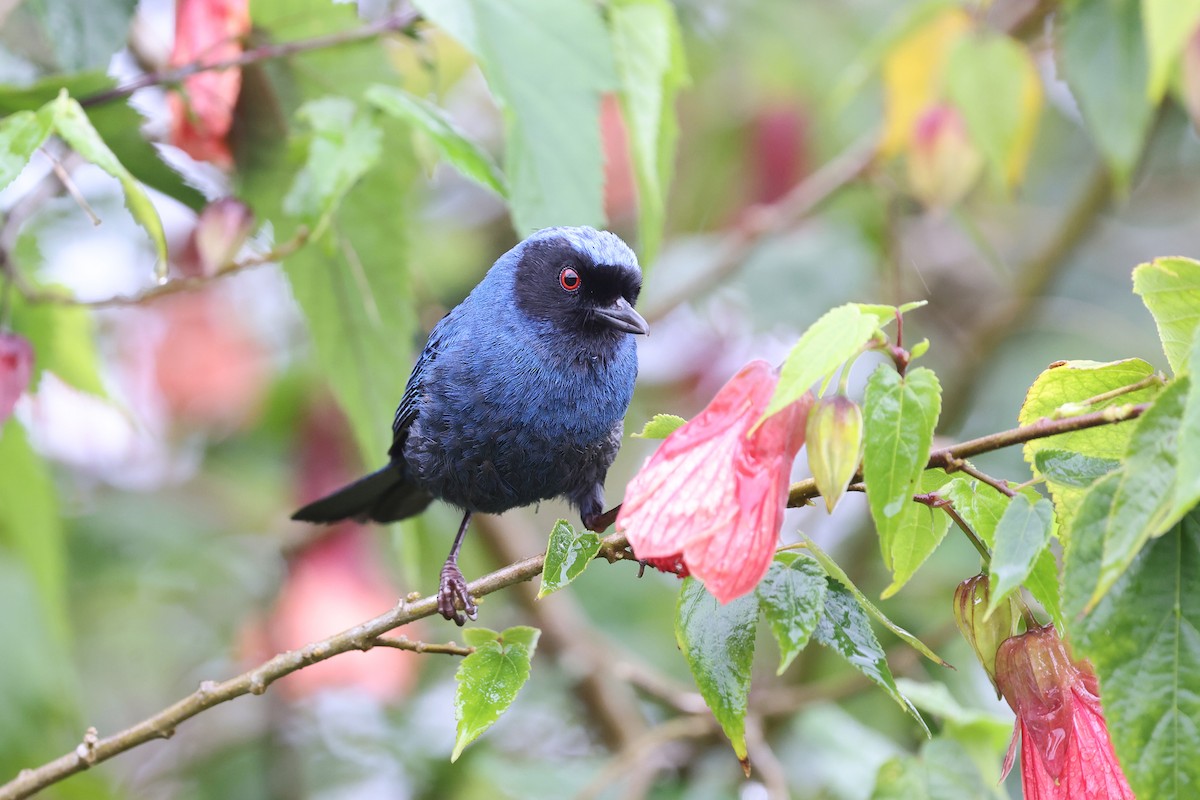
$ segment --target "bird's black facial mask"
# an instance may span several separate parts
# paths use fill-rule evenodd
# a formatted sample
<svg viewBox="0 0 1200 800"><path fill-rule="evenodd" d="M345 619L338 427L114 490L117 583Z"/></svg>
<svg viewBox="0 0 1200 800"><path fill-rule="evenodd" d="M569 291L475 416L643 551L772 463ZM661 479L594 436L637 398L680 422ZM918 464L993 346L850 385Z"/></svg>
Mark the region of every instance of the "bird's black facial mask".
<svg viewBox="0 0 1200 800"><path fill-rule="evenodd" d="M628 265L598 265L564 239L549 239L527 244L516 269L515 296L518 307L531 318L549 321L563 331L600 334L616 332L648 334L648 324L633 308L641 289L641 273Z"/></svg>

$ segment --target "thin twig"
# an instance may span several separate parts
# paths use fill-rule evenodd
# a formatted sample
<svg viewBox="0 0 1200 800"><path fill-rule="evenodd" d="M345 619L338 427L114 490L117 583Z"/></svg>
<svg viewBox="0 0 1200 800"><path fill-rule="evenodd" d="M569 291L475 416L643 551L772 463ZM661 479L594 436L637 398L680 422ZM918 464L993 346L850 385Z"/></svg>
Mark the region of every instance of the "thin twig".
<svg viewBox="0 0 1200 800"><path fill-rule="evenodd" d="M952 501L935 493L931 492L926 494L918 494L913 497L914 501L935 509L942 509L965 535L980 555L985 566L990 564L991 554L986 545L961 515L955 509Z"/></svg>
<svg viewBox="0 0 1200 800"><path fill-rule="evenodd" d="M230 264L213 275L177 278L132 295L117 295L93 301L84 301L59 290L37 288L31 284L11 265L8 272L17 290L27 302L97 308L123 307L141 305L167 295L203 288L222 278L256 267L279 261L294 253L307 243L310 234L307 228L301 227L291 239L267 252Z"/></svg>
<svg viewBox="0 0 1200 800"><path fill-rule="evenodd" d="M415 10L407 10L358 28L295 41L268 44L245 51L234 57L219 60L203 59L171 69L146 73L122 85L81 99L80 104L85 107L101 104L124 98L140 89L158 85L174 85L193 75L208 71L216 71L242 67L268 60L283 58L305 52L341 46L375 38L387 33L403 31L413 26L421 17Z"/></svg>
<svg viewBox="0 0 1200 800"><path fill-rule="evenodd" d="M440 643L428 643L417 640L412 640L405 636L380 636L368 641L364 649L379 646L419 653L429 653L459 656L466 656L475 652L475 648L461 645L454 642Z"/></svg>
<svg viewBox="0 0 1200 800"><path fill-rule="evenodd" d="M181 723L210 708L248 694L262 694L271 683L290 673L345 652L368 649L374 639L401 626L437 613L437 598L430 596L412 602L402 601L396 608L342 632L299 649L280 653L252 670L222 682L204 681L196 691L165 709L118 733L81 744L77 749L39 767L22 771L15 779L0 787L0 800L16 800L27 797L74 774L152 740L169 738ZM515 584L529 580L543 571L544 555L537 555L513 563L471 583L468 588L471 595L478 598ZM625 537L615 533L605 539L610 546L624 546Z"/></svg>
<svg viewBox="0 0 1200 800"><path fill-rule="evenodd" d="M58 178L59 182L89 219L94 226L99 226L102 221L79 190L70 174L59 160L44 148L39 148L39 152L47 159L55 176Z"/></svg>
<svg viewBox="0 0 1200 800"><path fill-rule="evenodd" d="M933 454L928 465L940 467L948 473L959 471L963 472L992 487L1001 493L1009 497L1014 497L1017 492L1008 486L1007 482L993 477L983 472L964 459L954 457L948 454L938 453L941 457L940 462L935 464Z"/></svg>

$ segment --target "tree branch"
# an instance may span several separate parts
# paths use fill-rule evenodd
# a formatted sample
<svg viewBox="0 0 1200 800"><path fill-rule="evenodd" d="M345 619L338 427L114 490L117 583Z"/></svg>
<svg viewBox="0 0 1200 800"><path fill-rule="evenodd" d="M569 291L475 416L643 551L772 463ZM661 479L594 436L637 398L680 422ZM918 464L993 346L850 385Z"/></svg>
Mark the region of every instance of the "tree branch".
<svg viewBox="0 0 1200 800"><path fill-rule="evenodd" d="M283 58L309 51L330 48L372 39L387 33L403 31L414 25L421 17L414 9L397 13L361 27L300 40L268 44L244 51L235 57L219 60L203 59L171 69L146 73L122 85L80 99L80 104L85 107L102 104L127 97L139 89L160 85L178 84L188 77L202 72L238 68L269 60Z"/></svg>
<svg viewBox="0 0 1200 800"><path fill-rule="evenodd" d="M195 692L156 714L118 733L100 739L92 730L75 750L35 769L23 770L15 779L0 787L0 800L16 800L27 797L70 776L152 740L170 738L178 725L207 709L248 694L263 694L271 683L286 675L313 664L353 650L366 650L381 643L378 637L398 627L437 613L437 598L430 596L411 602L404 600L394 609L342 632L299 649L281 653L255 668L223 682L204 681ZM529 580L543 571L544 555L537 555L518 561L473 582L468 587L472 596L481 597L515 584ZM624 535L612 534L604 540L611 549L627 546Z"/></svg>

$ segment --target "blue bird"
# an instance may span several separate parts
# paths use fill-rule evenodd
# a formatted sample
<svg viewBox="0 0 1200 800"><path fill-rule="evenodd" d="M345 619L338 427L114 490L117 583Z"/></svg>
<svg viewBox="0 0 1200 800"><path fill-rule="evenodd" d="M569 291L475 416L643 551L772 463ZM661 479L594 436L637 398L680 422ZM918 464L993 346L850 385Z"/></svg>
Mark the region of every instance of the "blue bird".
<svg viewBox="0 0 1200 800"><path fill-rule="evenodd" d="M472 513L497 513L562 496L578 510L587 529L602 528L604 478L620 446L624 416L632 396L638 366L633 334L648 334L648 323L633 309L643 282L635 254L617 235L587 227L557 227L538 231L499 258L469 296L435 326L412 372L394 419L388 465L295 512L293 519L325 524L351 518L387 523L420 513L436 498L464 510L462 521L442 570L438 596L439 613L461 625L478 610L456 561Z"/></svg>

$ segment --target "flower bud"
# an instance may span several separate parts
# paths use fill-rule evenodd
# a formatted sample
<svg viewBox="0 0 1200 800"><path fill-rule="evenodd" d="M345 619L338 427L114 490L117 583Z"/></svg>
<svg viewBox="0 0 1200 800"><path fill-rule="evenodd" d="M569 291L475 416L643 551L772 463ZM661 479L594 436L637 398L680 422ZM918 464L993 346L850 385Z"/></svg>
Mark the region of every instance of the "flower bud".
<svg viewBox="0 0 1200 800"><path fill-rule="evenodd" d="M858 469L861 458L863 423L862 413L858 405L845 396L839 395L830 398L821 398L814 406L808 416L806 431L807 453L809 465L818 489L824 498L827 509L831 512L838 502Z"/></svg>
<svg viewBox="0 0 1200 800"><path fill-rule="evenodd" d="M927 206L938 207L950 207L959 202L974 185L982 173L984 162L982 155L970 140L963 120L958 110L949 104L935 104L927 109L916 121L907 160L908 181L913 194Z"/></svg>
<svg viewBox="0 0 1200 800"><path fill-rule="evenodd" d="M1186 43L1182 57L1182 92L1183 100L1192 121L1193 127L1200 132L1200 27L1197 27Z"/></svg>
<svg viewBox="0 0 1200 800"><path fill-rule="evenodd" d="M981 574L964 581L956 588L954 598L954 611L957 624L962 634L971 646L995 687L1000 691L996 676L998 647L1015 633L1016 616L1011 598L999 606L985 621L985 614L990 598L990 589L987 575Z"/></svg>
<svg viewBox="0 0 1200 800"><path fill-rule="evenodd" d="M235 198L227 197L207 205L199 214L184 251L178 260L178 265L184 274L193 277L208 277L218 273L231 264L251 232L254 222L253 214L245 203Z"/></svg>
<svg viewBox="0 0 1200 800"><path fill-rule="evenodd" d="M11 414L18 399L28 387L32 374L34 355L33 348L25 338L13 333L0 333L0 427Z"/></svg>

